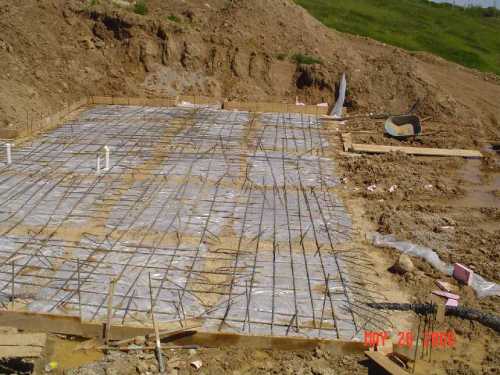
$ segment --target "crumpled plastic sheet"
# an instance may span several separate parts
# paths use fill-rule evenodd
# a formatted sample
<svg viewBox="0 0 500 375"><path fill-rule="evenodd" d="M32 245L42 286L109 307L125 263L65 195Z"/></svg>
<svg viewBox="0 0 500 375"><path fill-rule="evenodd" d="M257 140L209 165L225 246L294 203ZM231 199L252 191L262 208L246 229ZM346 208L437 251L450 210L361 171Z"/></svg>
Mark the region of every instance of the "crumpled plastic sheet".
<svg viewBox="0 0 500 375"><path fill-rule="evenodd" d="M144 195L145 188L142 182L136 182L133 187L127 190L122 199L122 204L114 206L106 226L110 228L116 228L121 230L134 229L146 229L153 231L173 233L177 232L192 235L201 235L205 230L216 235L220 233L228 216L231 216L234 209L236 192L232 189L205 184L186 183L183 187L174 180L161 181L160 189L149 189L149 194ZM215 201L217 205L217 210L211 209ZM141 201L140 206L134 203Z"/></svg>
<svg viewBox="0 0 500 375"><path fill-rule="evenodd" d="M263 124L273 126L282 126L307 129L311 128L314 129L320 129L322 125L315 115L295 113L262 113L259 118L259 121ZM310 135L306 133L308 137Z"/></svg>
<svg viewBox="0 0 500 375"><path fill-rule="evenodd" d="M231 155L226 155L219 154L217 155L208 155L204 156L194 155L188 155L172 156L167 159L160 170L159 174L171 177L179 176L181 177L190 176L195 177L212 182L216 182L224 177L233 178L238 178L240 173L239 157Z"/></svg>
<svg viewBox="0 0 500 375"><path fill-rule="evenodd" d="M14 272L16 275L14 288L15 297L27 300L36 298L36 292L32 285L44 283L48 279L52 278L54 272L49 268L57 265L57 258L64 256L64 247L60 245L47 246L43 241L31 243L25 243L29 238L25 236L19 237L0 237L0 257L6 260L10 259L14 253L22 247L15 257L14 266ZM12 294L12 288L10 275L12 274L12 264L4 262L0 267L0 274L2 278L0 281L0 301L7 302ZM27 268L30 269L29 275L18 272Z"/></svg>
<svg viewBox="0 0 500 375"><path fill-rule="evenodd" d="M86 216L95 203L99 192L103 193L107 187L105 183L96 183L91 180L81 181L78 187L72 187L62 181L45 179L25 178L14 176L1 186L0 190L8 191L9 196L16 197L21 195L25 199L7 199L2 205L0 213L0 222L11 220L22 220L24 225L41 226L49 224L56 225L65 222L69 222L82 225L86 220ZM94 194L86 194L91 189Z"/></svg>
<svg viewBox="0 0 500 375"><path fill-rule="evenodd" d="M311 133L307 132L307 137L303 137L306 130L292 127L288 128L268 125L263 127L262 131L259 133L260 138L254 141L256 147L260 147L261 146L266 149L279 150L283 149L287 152L306 153L314 149L322 148L329 146L326 138L321 138L319 130Z"/></svg>
<svg viewBox="0 0 500 375"><path fill-rule="evenodd" d="M325 273L330 275L329 285L341 338L350 338L355 330L344 289L338 279L338 269L335 258L302 253L293 242L300 238L328 246L351 239L352 224L350 217L336 195L322 190L315 197L309 190L299 193L293 188L285 195L282 188L234 191L225 184L215 187L213 182L240 176L239 163L240 149L249 119L249 113L204 109L194 116L194 122L171 141L175 147L166 162L153 173L154 179L137 181L120 196L120 201L114 205L106 226L117 230L144 229L164 233L179 232L195 236L218 235L227 223L231 223L235 232L249 238L275 239L281 245L275 260L271 252L259 251L257 255L243 252L235 261L246 274L234 282L234 292L237 296L231 303L228 321L240 321L246 314L246 290L252 281L250 271L256 261L250 307L253 332L268 333L273 293L271 286L275 277L275 318L286 325L295 310L295 298L300 319L306 323L321 314ZM16 261L16 270L30 268L29 275L16 277L15 297L30 297L29 310L75 313L79 303L76 293L76 258L81 259L82 297L83 315L85 319L106 315L106 287L112 278L121 275L116 288L115 319L123 316L128 301L132 311L146 313L149 307L148 272L152 273L153 289L159 293L156 307L159 320L174 319L178 313L173 302L186 284L203 283L203 279L195 273L204 269L208 250L202 242L197 249L180 243L176 249L155 251L137 239L115 243L112 238L101 240L90 235L71 245L71 259L64 259L66 242L62 241L27 245L23 250L27 257ZM78 132L73 136L68 124L47 135L51 141L45 150L47 159L56 160L61 169L92 176L77 184L48 185L33 196L34 203L38 201L38 194L44 195L43 204L11 207L7 211L34 209L25 223L32 225L56 224L63 220L80 223L79 216L101 202L104 189L123 189L105 180L95 185L95 155L101 148L90 144L102 139L111 147L111 173L118 173L146 162L153 156L154 146L170 119L192 113L187 108L149 108L126 106L100 106L87 111L72 125ZM269 151L247 155L250 165L248 177L256 185L279 185L308 186L335 186L337 181L333 164L329 159L304 155L311 149L327 145L320 133L320 124L314 116L295 114L262 114L259 121L264 125L258 131L264 145L281 148L284 135L289 139L284 149L301 155ZM196 295L186 292L182 297L186 316L196 316L205 313L205 308ZM22 238L0 238L0 254L8 256L19 249ZM228 306L223 296L207 320L207 325L218 326ZM54 170L37 162L14 166L25 171L49 173ZM23 158L44 145L35 142L31 148L16 149ZM131 152L124 160L125 151L135 151L131 137L141 136L140 153ZM301 328L300 333L290 330L289 335L318 335L318 329ZM46 261L51 257L58 260L54 271L48 271ZM111 136L104 125L113 124L113 134L119 129L120 137ZM23 290L23 283L41 285L34 291ZM337 334L325 328L320 336L334 338ZM279 162L261 164L266 156L276 157ZM286 335L286 327L275 328L274 334ZM3 265L0 270L5 276L10 273L10 265ZM9 280L0 280L0 288L9 289ZM331 315L324 320L325 326L333 327ZM73 137L89 146L70 144ZM0 189L11 189L16 194L16 186L0 185ZM187 175L195 178L185 183L179 178ZM92 184L92 193L78 200ZM294 281L292 277L290 257L293 257ZM131 301L131 284L137 292ZM24 186L17 179L10 179L17 185ZM72 216L66 216L76 203ZM127 120L127 115L134 121L132 126ZM53 211L59 199L62 205ZM170 269L158 267L170 264ZM137 117L138 110L145 120Z"/></svg>
<svg viewBox="0 0 500 375"><path fill-rule="evenodd" d="M313 156L305 156L299 157L292 155L284 155L280 152L271 151L267 152L258 151L249 158L250 168L249 177L252 182L262 186L271 186L275 185L279 186L288 185L308 187L315 187L323 185L330 187L334 186L339 182L335 176L333 163L330 159Z"/></svg>
<svg viewBox="0 0 500 375"><path fill-rule="evenodd" d="M254 140L254 144L258 149L262 148L274 150L283 150L289 153L296 153L305 154L315 149L321 149L328 146L328 142L325 136L321 135L321 125L315 116L309 115L290 113L285 114L267 113L263 113L259 118L259 122L264 126L258 130L258 137Z"/></svg>
<svg viewBox="0 0 500 375"><path fill-rule="evenodd" d="M389 247L396 249L403 253L421 258L425 260L429 263L436 269L445 274L451 276L453 273L453 266L442 261L437 254L431 249L427 247L418 245L405 241L399 241L392 235L383 235L379 233L374 233L372 237L373 244L376 246ZM476 273L474 275L471 286L475 291L478 297L482 298L490 296L500 296L500 285L496 283L488 281Z"/></svg>
<svg viewBox="0 0 500 375"><path fill-rule="evenodd" d="M172 144L181 147L195 147L199 157L202 153L212 151L217 146L220 153L222 148L226 149L239 148L249 117L248 113L242 112L204 110L203 112L194 116L193 125L186 128L173 138Z"/></svg>
<svg viewBox="0 0 500 375"><path fill-rule="evenodd" d="M328 246L350 240L352 233L352 221L344 206L333 193L321 194L317 195L319 201L316 201L315 196L307 191L302 194L287 192L286 197L281 189L276 192L269 190L254 190L248 193L247 197L242 198L246 204L236 206L234 228L237 233L242 233L248 238L253 238L259 235L261 239L266 240L274 239L279 242L290 242L300 239L315 241ZM307 203L303 194L308 197L309 209Z"/></svg>
<svg viewBox="0 0 500 375"><path fill-rule="evenodd" d="M271 322L274 322L273 335L285 336L287 332L287 327L296 310L299 316L299 332L295 332L295 322L289 330L288 336L318 336L318 330L303 327L311 324L314 316L317 325L321 319L324 299L325 279L325 273L330 276L328 285L332 298L332 302L340 336L345 339L350 339L355 333L355 328L350 311L347 308L348 302L338 278L338 268L333 257L323 257L321 261L319 256L310 254L305 255L295 251L291 254L282 249L281 254L274 254L260 250L255 261L255 254L241 254L237 262L237 267L247 267L246 275L238 279L232 290L233 297L228 311L226 303L208 314L203 328L217 328L224 316L229 327L234 327L235 332L242 332L267 335L271 334ZM336 330L327 329L335 325L330 308L330 302L327 300L327 309L323 317L323 329L320 337L327 338L336 338ZM256 270L254 276L250 271L255 263ZM293 273L290 257L293 257ZM249 327L248 320L252 322Z"/></svg>
<svg viewBox="0 0 500 375"><path fill-rule="evenodd" d="M102 289L113 279L120 276L114 293L115 319L123 317L128 303L131 298L129 310L146 315L150 307L149 273L151 273L153 295L156 301L155 310L160 313L157 318L161 321L177 319L179 313L174 303L181 297L184 313L191 317L200 316L205 312L205 308L194 294L181 292L188 282L189 270L195 273L204 269L204 257L207 253L207 247L202 243L198 250L180 245L177 249L157 251L147 247L128 247L126 242L114 244L94 238L88 238L81 241L81 248L72 253L73 259L64 261L51 276L51 280L38 290L32 297L33 301L28 306L29 311L66 313L70 311L76 312L79 305L77 291L77 264L76 259L80 259L81 297L82 315L86 320L105 317L107 306L107 289ZM64 310L60 310L57 301L64 301ZM170 264L169 270L158 266ZM190 280L191 284L196 276L192 275ZM102 293L95 293L96 289Z"/></svg>

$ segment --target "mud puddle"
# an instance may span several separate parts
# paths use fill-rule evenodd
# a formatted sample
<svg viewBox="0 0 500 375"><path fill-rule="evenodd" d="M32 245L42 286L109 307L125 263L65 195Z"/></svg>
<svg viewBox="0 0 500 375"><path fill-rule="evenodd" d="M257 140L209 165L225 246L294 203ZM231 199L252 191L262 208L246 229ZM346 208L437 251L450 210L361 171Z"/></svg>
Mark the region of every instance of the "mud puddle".
<svg viewBox="0 0 500 375"><path fill-rule="evenodd" d="M48 350L47 362L52 362L56 364L55 374L63 374L64 370L78 367L98 361L103 358L103 353L95 349L83 350L78 350L81 343L81 341L64 339L56 336L50 336Z"/></svg>
<svg viewBox="0 0 500 375"><path fill-rule="evenodd" d="M452 207L469 208L495 208L500 209L500 173L489 173L481 170L481 160L466 160L464 165L458 173L461 180L461 187L465 192L464 196L450 200L446 203Z"/></svg>

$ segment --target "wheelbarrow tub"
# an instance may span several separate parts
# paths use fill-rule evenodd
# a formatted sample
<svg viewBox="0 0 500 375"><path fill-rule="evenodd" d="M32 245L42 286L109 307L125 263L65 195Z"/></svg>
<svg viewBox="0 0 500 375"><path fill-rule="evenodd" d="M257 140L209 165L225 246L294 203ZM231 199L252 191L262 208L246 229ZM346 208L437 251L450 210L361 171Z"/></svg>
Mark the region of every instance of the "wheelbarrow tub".
<svg viewBox="0 0 500 375"><path fill-rule="evenodd" d="M384 126L384 129L386 133L396 138L403 138L417 135L421 133L421 121L417 116L413 115L401 115L399 116L392 116L387 119Z"/></svg>

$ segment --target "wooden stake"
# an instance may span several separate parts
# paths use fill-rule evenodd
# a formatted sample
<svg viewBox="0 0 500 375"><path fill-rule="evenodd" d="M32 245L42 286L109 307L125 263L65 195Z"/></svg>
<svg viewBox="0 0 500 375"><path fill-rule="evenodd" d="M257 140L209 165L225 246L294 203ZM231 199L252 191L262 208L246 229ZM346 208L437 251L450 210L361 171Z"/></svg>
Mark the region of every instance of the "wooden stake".
<svg viewBox="0 0 500 375"><path fill-rule="evenodd" d="M82 319L81 298L80 279L80 263L78 257L77 260L77 284L78 298L79 310L79 314L80 322Z"/></svg>
<svg viewBox="0 0 500 375"><path fill-rule="evenodd" d="M159 331L155 318L154 312L153 297L151 277L151 273L149 271L149 285L150 293L151 313L154 331L155 333L156 349L156 353L159 366L159 371L162 375L165 371L163 360L163 354L162 354L160 338Z"/></svg>
<svg viewBox="0 0 500 375"><path fill-rule="evenodd" d="M13 260L12 264L12 268L11 293L11 309L14 310L14 304L15 296L14 298L15 290L15 263Z"/></svg>
<svg viewBox="0 0 500 375"><path fill-rule="evenodd" d="M113 298L115 289L116 281L114 278L110 283L109 288L108 298L107 311L107 318L105 336L105 345L108 346L110 339L110 334L112 322L113 312Z"/></svg>

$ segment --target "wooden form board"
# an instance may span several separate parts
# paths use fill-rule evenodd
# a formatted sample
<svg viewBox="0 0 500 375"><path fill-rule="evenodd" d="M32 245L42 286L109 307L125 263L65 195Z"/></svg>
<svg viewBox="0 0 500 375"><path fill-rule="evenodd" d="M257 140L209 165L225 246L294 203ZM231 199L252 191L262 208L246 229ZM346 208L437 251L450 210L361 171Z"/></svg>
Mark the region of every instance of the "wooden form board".
<svg viewBox="0 0 500 375"><path fill-rule="evenodd" d="M345 152L374 153L380 153L401 152L412 155L433 156L449 156L479 158L483 157L482 153L475 150L453 149L425 148L415 147L393 146L352 143L352 137L350 133L342 133L342 138Z"/></svg>
<svg viewBox="0 0 500 375"><path fill-rule="evenodd" d="M247 102L225 101L223 105L223 109L234 110L239 110L253 112L267 112L290 113L299 113L316 115L318 116L326 114L328 112L328 108L314 105L307 105L301 106L293 104L283 103L252 102Z"/></svg>
<svg viewBox="0 0 500 375"><path fill-rule="evenodd" d="M0 334L0 358L23 357L39 357L41 356L46 344L47 337L45 333L15 333L11 334Z"/></svg>
<svg viewBox="0 0 500 375"><path fill-rule="evenodd" d="M409 373L400 367L384 355L379 352L369 351L365 351L365 354L372 360L385 370L392 375L409 375Z"/></svg>
<svg viewBox="0 0 500 375"><path fill-rule="evenodd" d="M412 155L435 156L449 156L477 158L483 157L482 153L475 150L453 149L426 148L414 147L390 146L366 144L360 144L352 143L350 151L369 153L384 153L397 152L397 151Z"/></svg>
<svg viewBox="0 0 500 375"><path fill-rule="evenodd" d="M21 122L18 127L19 131L13 133L13 139L22 136L28 136L51 129L59 125L73 112L88 104L88 99L84 98L66 106L59 111L45 117L42 117L34 112L29 112L25 123Z"/></svg>
<svg viewBox="0 0 500 375"><path fill-rule="evenodd" d="M301 106L293 104L283 103L253 102L246 102L224 101L215 97L182 95L175 98L144 98L122 97L96 96L89 97L88 104L117 105L163 106L174 106L183 101L195 104L218 105L229 110L238 110L254 112L263 112L296 113L311 114L319 116L327 113L329 108L313 105L307 105Z"/></svg>
<svg viewBox="0 0 500 375"><path fill-rule="evenodd" d="M192 95L181 95L177 98L179 103L183 101L198 105L216 105L221 106L223 102L223 99L219 98L206 96Z"/></svg>
<svg viewBox="0 0 500 375"><path fill-rule="evenodd" d="M96 96L91 96L88 100L88 104L115 105L126 105L149 106L154 106L152 107L161 106L169 107L176 106L177 102L176 98L154 98L120 97Z"/></svg>
<svg viewBox="0 0 500 375"><path fill-rule="evenodd" d="M297 350L313 349L320 346L343 353L362 353L366 348L362 342L334 340L313 339L296 337L241 335L230 333L190 331L178 333L179 335L168 338L168 342L177 345L198 345L208 347L218 347L231 346L264 349ZM52 314L44 314L20 311L6 311L0 310L0 326L14 327L23 330L37 332L53 333L71 335L89 338L98 338L103 336L103 322L81 322L78 317ZM138 336L143 336L154 332L153 327L141 326L112 325L110 335L113 340L123 340Z"/></svg>

